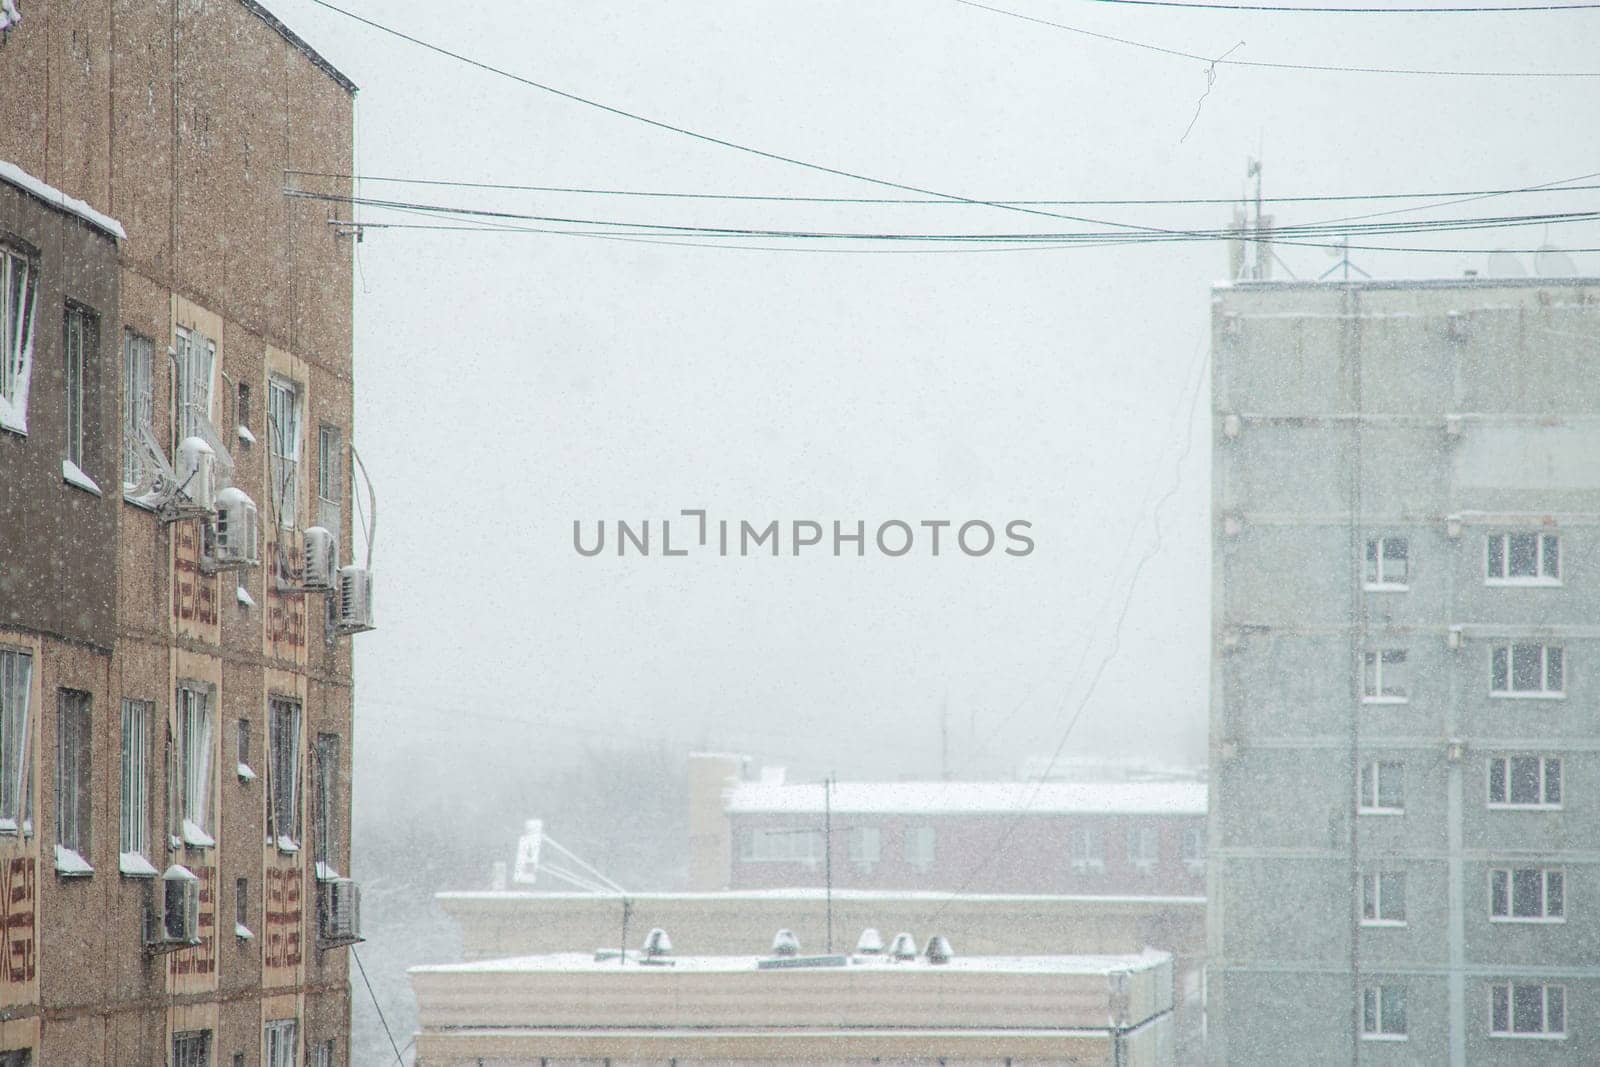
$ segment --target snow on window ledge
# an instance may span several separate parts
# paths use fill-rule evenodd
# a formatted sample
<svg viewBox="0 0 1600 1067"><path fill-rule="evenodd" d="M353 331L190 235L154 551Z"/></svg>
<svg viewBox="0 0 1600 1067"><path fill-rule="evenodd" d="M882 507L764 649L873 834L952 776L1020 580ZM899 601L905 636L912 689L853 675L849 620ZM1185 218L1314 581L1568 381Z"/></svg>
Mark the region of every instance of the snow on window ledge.
<svg viewBox="0 0 1600 1067"><path fill-rule="evenodd" d="M0 395L0 428L17 434L24 437L28 435L24 406L25 400L26 378L18 383L18 396L16 402L10 402Z"/></svg>
<svg viewBox="0 0 1600 1067"><path fill-rule="evenodd" d="M63 480L98 497L102 495L101 491L96 483L71 460L62 459L62 472Z"/></svg>
<svg viewBox="0 0 1600 1067"><path fill-rule="evenodd" d="M55 870L64 877L83 877L92 875L94 871L93 867L75 850L57 844L55 848Z"/></svg>
<svg viewBox="0 0 1600 1067"><path fill-rule="evenodd" d="M0 818L0 834L11 834L13 835L18 833L18 826L16 820L9 818Z"/></svg>
<svg viewBox="0 0 1600 1067"><path fill-rule="evenodd" d="M154 867L143 855L137 852L121 852L119 858L119 870L123 876L144 878L157 876L159 872Z"/></svg>
<svg viewBox="0 0 1600 1067"><path fill-rule="evenodd" d="M252 445L256 443L256 439L253 433L243 424L237 425L237 434L240 441Z"/></svg>
<svg viewBox="0 0 1600 1067"><path fill-rule="evenodd" d="M239 780L243 783L247 783L255 780L257 776L250 766L243 762L239 762L236 769Z"/></svg>
<svg viewBox="0 0 1600 1067"><path fill-rule="evenodd" d="M315 866L315 877L317 881L322 882L334 881L340 879L342 876L339 871L323 861L318 861Z"/></svg>
<svg viewBox="0 0 1600 1067"><path fill-rule="evenodd" d="M1408 1040L1407 1034L1383 1033L1364 1033L1360 1036L1363 1041L1380 1042L1404 1042Z"/></svg>
<svg viewBox="0 0 1600 1067"><path fill-rule="evenodd" d="M1393 592L1397 593L1408 592L1410 588L1409 584L1403 583L1373 582L1366 582L1362 588L1367 592Z"/></svg>
<svg viewBox="0 0 1600 1067"><path fill-rule="evenodd" d="M254 935L251 930L245 925L241 923L235 923L235 934L238 939L243 940L252 940Z"/></svg>
<svg viewBox="0 0 1600 1067"><path fill-rule="evenodd" d="M249 608L255 607L256 603L248 591L243 585L236 586L236 597L237 601L242 607Z"/></svg>
<svg viewBox="0 0 1600 1067"><path fill-rule="evenodd" d="M190 819L183 819L182 824L182 842L190 847L208 848L216 846L216 842L208 833Z"/></svg>
<svg viewBox="0 0 1600 1067"><path fill-rule="evenodd" d="M277 848L280 852L291 853L297 853L300 848L299 844L290 837L286 835L281 835L277 837L275 844Z"/></svg>

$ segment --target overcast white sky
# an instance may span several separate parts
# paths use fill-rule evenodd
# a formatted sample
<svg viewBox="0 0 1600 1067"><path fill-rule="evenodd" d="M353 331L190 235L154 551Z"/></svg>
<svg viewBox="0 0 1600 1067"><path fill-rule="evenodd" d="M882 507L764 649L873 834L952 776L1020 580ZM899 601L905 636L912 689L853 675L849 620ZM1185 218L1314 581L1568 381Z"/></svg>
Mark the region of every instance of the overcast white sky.
<svg viewBox="0 0 1600 1067"><path fill-rule="evenodd" d="M953 770L1005 774L1030 754L1053 752L1076 708L1084 709L1065 751L1203 759L1209 646L1209 397L1188 421L1189 393L1209 336L1209 285L1227 273L1224 247L1208 244L908 256L665 247L572 237L373 230L358 250L356 442L379 485L377 632L356 639L361 764L373 770L427 753L441 771L498 752L628 736L751 752L804 772L887 777L939 773L941 704L948 703ZM1205 65L1003 17L954 2L386 4L347 0L361 14L531 78L682 126L859 173L978 198L1226 197L1242 192L1247 157L1262 154L1269 196L1521 187L1600 171L1593 135L1600 79L1493 79L1368 75L1219 67L1208 97ZM658 131L462 66L300 0L275 0L272 9L358 83L358 168L371 175L702 192L874 196L883 191ZM1534 71L1599 69L1600 13L1437 16L1230 15L1056 0L1014 0L1016 11L1200 54L1304 63ZM1038 548L1030 557L583 559L571 549L572 520L663 518L694 506L731 519L1030 519ZM1049 230L1073 225L980 207L850 207L645 201L364 184L367 195L559 215L771 228ZM1600 227L1591 224L1395 241L1465 247L1600 245ZM1355 253L1355 263L1381 278L1461 273L1485 256ZM1083 213L1159 227L1224 225L1230 208L1096 207ZM1490 200L1421 216L1590 209L1590 192ZM1407 205L1327 204L1280 207L1280 221L1305 222ZM1151 503L1175 486L1161 512L1162 544L1127 597L1135 564L1156 539ZM1283 252L1302 278L1335 263L1319 249ZM1126 625L1097 689L1088 690L1126 600Z"/></svg>

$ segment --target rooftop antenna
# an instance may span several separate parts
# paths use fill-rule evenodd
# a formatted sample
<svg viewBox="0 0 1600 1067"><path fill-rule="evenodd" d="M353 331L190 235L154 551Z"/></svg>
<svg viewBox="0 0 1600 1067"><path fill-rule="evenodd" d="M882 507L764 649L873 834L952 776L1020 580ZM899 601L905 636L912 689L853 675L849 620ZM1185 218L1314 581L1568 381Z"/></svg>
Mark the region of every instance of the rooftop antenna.
<svg viewBox="0 0 1600 1067"><path fill-rule="evenodd" d="M1342 280L1347 283L1350 279L1350 271L1353 269L1363 277L1370 279L1371 275L1360 267L1352 263L1349 257L1349 235L1344 235L1339 246L1327 246L1328 255L1340 255L1339 261L1318 277L1319 281L1325 280L1334 272L1342 269Z"/></svg>

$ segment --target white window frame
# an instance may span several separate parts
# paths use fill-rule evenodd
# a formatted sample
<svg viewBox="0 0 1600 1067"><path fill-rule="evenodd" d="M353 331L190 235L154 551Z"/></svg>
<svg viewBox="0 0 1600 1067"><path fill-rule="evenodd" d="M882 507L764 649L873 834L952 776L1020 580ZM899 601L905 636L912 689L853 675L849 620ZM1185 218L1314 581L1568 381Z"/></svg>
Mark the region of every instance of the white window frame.
<svg viewBox="0 0 1600 1067"><path fill-rule="evenodd" d="M937 851L937 835L935 827L927 825L906 828L903 835L903 857L906 862L921 871L926 871L935 863Z"/></svg>
<svg viewBox="0 0 1600 1067"><path fill-rule="evenodd" d="M299 1047L298 1019L291 1018L267 1021L263 1034L264 1050L263 1067L297 1067Z"/></svg>
<svg viewBox="0 0 1600 1067"><path fill-rule="evenodd" d="M1564 699L1566 695L1565 686L1567 671L1563 646L1527 641L1514 641L1490 646L1491 671L1490 696L1495 699ZM1540 656L1539 672L1540 689L1515 689L1517 651L1519 650L1538 649ZM1505 688L1497 688L1496 683L1502 656L1504 664ZM1551 688L1552 664L1559 681L1559 688Z"/></svg>
<svg viewBox="0 0 1600 1067"><path fill-rule="evenodd" d="M1491 1037L1502 1038L1548 1040L1563 1040L1567 1037L1566 1020L1567 1010L1566 985L1558 983L1520 982L1508 981L1489 984L1489 1033ZM1540 1030L1534 1031L1516 1029L1515 998L1517 989L1539 989ZM1559 1004L1560 1029L1550 1029L1552 999ZM1505 1020L1503 1028L1497 1022L1497 1003L1503 996Z"/></svg>
<svg viewBox="0 0 1600 1067"><path fill-rule="evenodd" d="M1099 827L1089 826L1079 826L1072 829L1069 835L1069 855L1071 867L1075 872L1100 874L1105 871L1104 847L1103 834Z"/></svg>
<svg viewBox="0 0 1600 1067"><path fill-rule="evenodd" d="M750 862L774 862L816 864L822 860L821 832L807 828L767 827L753 827L745 830L742 842L741 859Z"/></svg>
<svg viewBox="0 0 1600 1067"><path fill-rule="evenodd" d="M1562 758L1532 754L1511 754L1491 757L1486 762L1487 807L1492 810L1560 810L1564 807L1565 778ZM1516 761L1535 760L1538 764L1538 802L1513 801L1515 776L1513 772ZM1494 788L1497 764L1500 765L1500 780L1504 788L1503 798L1496 800ZM1556 798L1550 801L1552 782Z"/></svg>
<svg viewBox="0 0 1600 1067"><path fill-rule="evenodd" d="M335 732L320 732L315 736L314 759L315 788L312 800L314 808L315 857L320 870L325 873L333 870L339 857L339 793L341 777L342 736Z"/></svg>
<svg viewBox="0 0 1600 1067"><path fill-rule="evenodd" d="M1490 921L1496 923L1546 924L1561 924L1566 922L1566 888L1564 867L1493 867L1488 870L1489 912ZM1538 915L1518 915L1518 875L1531 872L1538 874ZM1559 911L1552 914L1550 908L1552 884L1558 887L1554 895L1559 901ZM1497 914L1497 896L1503 895L1506 911Z"/></svg>
<svg viewBox="0 0 1600 1067"><path fill-rule="evenodd" d="M298 382L275 374L268 377L267 423L271 497L280 527L293 529L298 526L299 481L298 477L301 455L303 391Z"/></svg>
<svg viewBox="0 0 1600 1067"><path fill-rule="evenodd" d="M144 483L144 453L138 442L145 435L153 431L153 385L154 341L131 330L124 330L123 460L122 473L124 493L137 492Z"/></svg>
<svg viewBox="0 0 1600 1067"><path fill-rule="evenodd" d="M1485 585L1495 587L1518 586L1559 586L1563 584L1561 564L1563 553L1560 534L1543 531L1522 530L1491 533L1485 537ZM1511 575L1511 539L1519 537L1534 537L1534 575ZM1496 574L1495 546L1498 542L1499 568ZM1554 546L1554 561L1548 559Z"/></svg>
<svg viewBox="0 0 1600 1067"><path fill-rule="evenodd" d="M178 816L183 844L197 848L214 847L216 843L209 831L211 812L213 768L216 742L212 710L213 690L205 684L189 682L178 685L176 700L178 743Z"/></svg>
<svg viewBox="0 0 1600 1067"><path fill-rule="evenodd" d="M1408 538L1396 536L1370 537L1366 543L1363 565L1364 590L1376 592L1403 592L1409 590L1410 564ZM1393 568L1386 566L1390 558L1387 553L1391 545L1398 545L1404 549L1402 575L1397 579L1389 573Z"/></svg>
<svg viewBox="0 0 1600 1067"><path fill-rule="evenodd" d="M1362 1039L1370 1041L1404 1041L1408 1039L1408 1024L1405 986L1396 984L1378 984L1364 987L1362 991ZM1387 1011L1398 1001L1400 1029L1390 1029Z"/></svg>
<svg viewBox="0 0 1600 1067"><path fill-rule="evenodd" d="M67 303L63 318L63 346L65 401L65 445L63 453L64 475L76 485L89 480L85 467L85 388L84 377L91 350L97 347L98 317L90 309L75 303Z"/></svg>
<svg viewBox="0 0 1600 1067"><path fill-rule="evenodd" d="M27 431L27 411L37 308L37 258L24 254L12 247L0 246L0 427L25 435Z"/></svg>
<svg viewBox="0 0 1600 1067"><path fill-rule="evenodd" d="M1206 865L1206 828L1202 825L1184 828L1180 843L1180 853L1186 867L1191 874L1203 873Z"/></svg>
<svg viewBox="0 0 1600 1067"><path fill-rule="evenodd" d="M154 720L155 706L150 700L124 699L121 706L121 779L119 833L119 869L123 875L135 877L153 877L158 873L149 859L149 772L150 726Z"/></svg>
<svg viewBox="0 0 1600 1067"><path fill-rule="evenodd" d="M1156 867L1159 861L1159 839L1157 827L1151 826L1132 826L1126 830L1126 842L1129 861L1134 868L1142 873L1148 873Z"/></svg>
<svg viewBox="0 0 1600 1067"><path fill-rule="evenodd" d="M1409 686L1410 676L1408 650L1390 648L1369 650L1363 653L1362 701L1366 704L1409 704ZM1400 674L1406 685L1398 692L1386 692L1387 686L1385 680L1385 673ZM1386 672L1385 666L1386 662L1391 664Z"/></svg>
<svg viewBox="0 0 1600 1067"><path fill-rule="evenodd" d="M63 688L58 690L55 784L55 869L63 877L88 877L94 873L89 858L92 848L93 781L92 752L93 724L93 698L88 691Z"/></svg>
<svg viewBox="0 0 1600 1067"><path fill-rule="evenodd" d="M1402 761L1386 760L1369 760L1361 765L1358 786L1358 809L1361 814L1402 815L1405 810L1405 765ZM1384 804L1386 779L1391 783L1398 777L1398 803Z"/></svg>
<svg viewBox="0 0 1600 1067"><path fill-rule="evenodd" d="M33 657L30 651L0 646L0 834L31 834L31 765Z"/></svg>
<svg viewBox="0 0 1600 1067"><path fill-rule="evenodd" d="M269 698L268 719L268 778L267 839L283 852L290 853L299 852L301 833L300 786L302 755L302 706L298 700L290 696L273 695Z"/></svg>
<svg viewBox="0 0 1600 1067"><path fill-rule="evenodd" d="M851 861L869 868L881 861L881 829L875 826L861 826L853 828L850 832L848 847L848 856Z"/></svg>
<svg viewBox="0 0 1600 1067"><path fill-rule="evenodd" d="M1406 908L1406 873L1402 871L1371 871L1362 874L1362 912L1360 924L1367 927L1403 927L1407 925ZM1398 896L1398 909L1393 905Z"/></svg>
<svg viewBox="0 0 1600 1067"><path fill-rule="evenodd" d="M175 330L176 380L173 399L174 413L174 453L183 439L193 436L207 438L212 424L212 406L217 362L215 341L198 330L178 325Z"/></svg>

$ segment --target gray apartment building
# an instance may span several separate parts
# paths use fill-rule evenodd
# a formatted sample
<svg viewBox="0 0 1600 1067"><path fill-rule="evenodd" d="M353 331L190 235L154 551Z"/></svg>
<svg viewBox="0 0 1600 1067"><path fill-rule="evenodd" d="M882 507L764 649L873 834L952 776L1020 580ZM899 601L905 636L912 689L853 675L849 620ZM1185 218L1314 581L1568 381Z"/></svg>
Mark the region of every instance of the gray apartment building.
<svg viewBox="0 0 1600 1067"><path fill-rule="evenodd" d="M1240 282L1214 291L1213 656L1208 894L1208 1038L1213 1063L1591 1064L1600 1062L1600 312L1600 278L1463 279L1354 283Z"/></svg>

